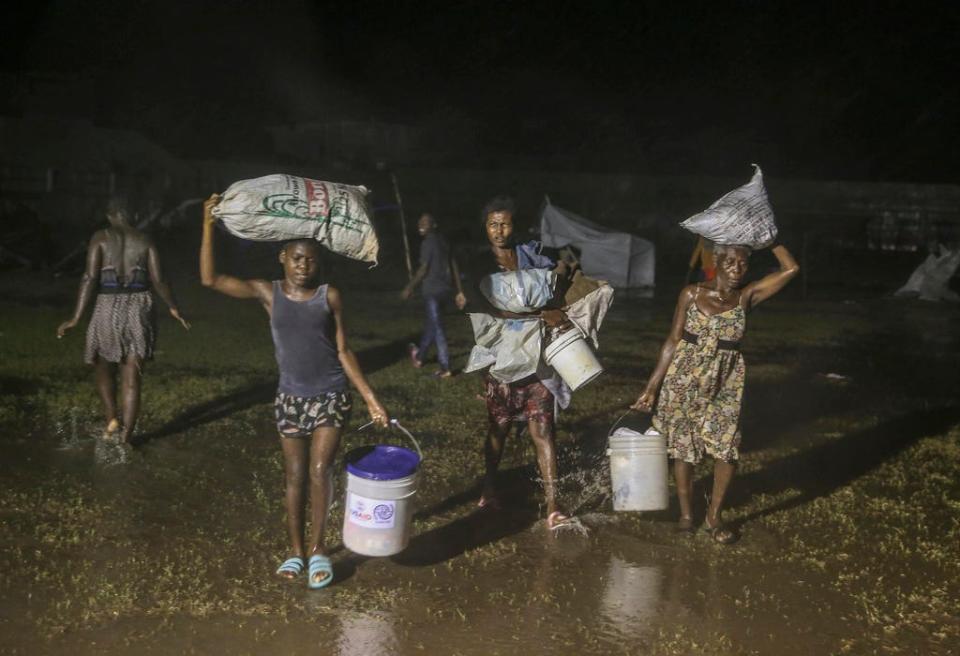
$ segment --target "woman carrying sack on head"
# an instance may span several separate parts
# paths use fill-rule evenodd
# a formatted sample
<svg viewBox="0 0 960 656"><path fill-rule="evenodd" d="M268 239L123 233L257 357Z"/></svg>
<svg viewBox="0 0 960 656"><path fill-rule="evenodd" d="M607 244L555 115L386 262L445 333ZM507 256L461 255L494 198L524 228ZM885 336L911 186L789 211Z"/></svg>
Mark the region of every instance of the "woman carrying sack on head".
<svg viewBox="0 0 960 656"><path fill-rule="evenodd" d="M800 270L791 253L781 244L771 248L780 266L778 271L744 286L750 252L749 247L715 245L716 275L713 281L686 286L680 294L670 332L661 349L658 362L644 389L631 407L648 413L656 407L652 426L666 437L669 456L674 459L674 470L681 513L677 528L691 533L694 528L692 511L693 469L707 454L714 459L714 481L704 526L716 542L728 545L738 537L722 524L721 513L724 499L735 472L739 456L738 448L741 436L739 421L746 368L738 346L745 332L748 312L780 291Z"/></svg>

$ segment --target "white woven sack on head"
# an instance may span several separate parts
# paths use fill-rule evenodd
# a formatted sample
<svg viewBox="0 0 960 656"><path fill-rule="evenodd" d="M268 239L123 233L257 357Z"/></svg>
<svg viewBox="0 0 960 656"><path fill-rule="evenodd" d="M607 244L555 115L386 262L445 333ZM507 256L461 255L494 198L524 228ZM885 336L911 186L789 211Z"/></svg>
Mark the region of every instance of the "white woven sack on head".
<svg viewBox="0 0 960 656"><path fill-rule="evenodd" d="M241 238L259 241L282 241L301 238L315 239L330 250L354 259L376 264L379 249L378 240L371 221L366 197L369 192L365 187L320 181L284 174L276 174L234 183L223 194L213 213L231 233Z"/></svg>
<svg viewBox="0 0 960 656"><path fill-rule="evenodd" d="M680 225L684 228L717 244L732 245L744 245L756 250L768 247L775 241L777 234L773 211L768 199L760 167L754 164L755 172L750 182L726 194L712 204L708 209L685 220Z"/></svg>

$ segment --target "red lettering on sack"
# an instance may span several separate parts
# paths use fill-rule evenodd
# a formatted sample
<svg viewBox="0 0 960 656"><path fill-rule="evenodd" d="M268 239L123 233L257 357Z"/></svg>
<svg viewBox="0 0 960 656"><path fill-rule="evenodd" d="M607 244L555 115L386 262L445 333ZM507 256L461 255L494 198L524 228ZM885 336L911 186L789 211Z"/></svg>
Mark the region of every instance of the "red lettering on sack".
<svg viewBox="0 0 960 656"><path fill-rule="evenodd" d="M309 218L315 218L319 216L327 216L329 205L329 200L325 184L316 184L312 181L308 179L304 179Z"/></svg>

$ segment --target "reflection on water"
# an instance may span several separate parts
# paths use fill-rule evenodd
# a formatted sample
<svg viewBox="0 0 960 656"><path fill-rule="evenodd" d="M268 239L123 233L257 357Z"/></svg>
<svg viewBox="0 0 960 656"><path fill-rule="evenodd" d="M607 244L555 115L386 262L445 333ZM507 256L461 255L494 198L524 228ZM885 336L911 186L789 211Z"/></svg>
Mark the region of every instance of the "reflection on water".
<svg viewBox="0 0 960 656"><path fill-rule="evenodd" d="M392 619L388 613L354 613L342 613L339 618L341 627L341 631L337 646L337 656L376 656L397 653L399 646Z"/></svg>
<svg viewBox="0 0 960 656"><path fill-rule="evenodd" d="M635 637L653 628L660 613L664 589L664 574L660 565L633 565L617 556L611 556L608 571L607 583L602 595L601 604L601 611L611 627L629 637Z"/></svg>

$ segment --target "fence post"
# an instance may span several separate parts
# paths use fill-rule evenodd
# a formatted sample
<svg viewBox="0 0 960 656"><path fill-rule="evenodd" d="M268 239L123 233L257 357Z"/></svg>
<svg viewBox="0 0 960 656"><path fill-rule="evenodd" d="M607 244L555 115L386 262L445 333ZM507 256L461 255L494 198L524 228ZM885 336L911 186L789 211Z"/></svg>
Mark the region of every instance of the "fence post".
<svg viewBox="0 0 960 656"><path fill-rule="evenodd" d="M394 191L398 206L402 231L403 241L405 256L405 262L408 273L408 280L412 280L413 276L412 263L405 219L405 215L396 173L391 173L391 178L393 185Z"/></svg>

